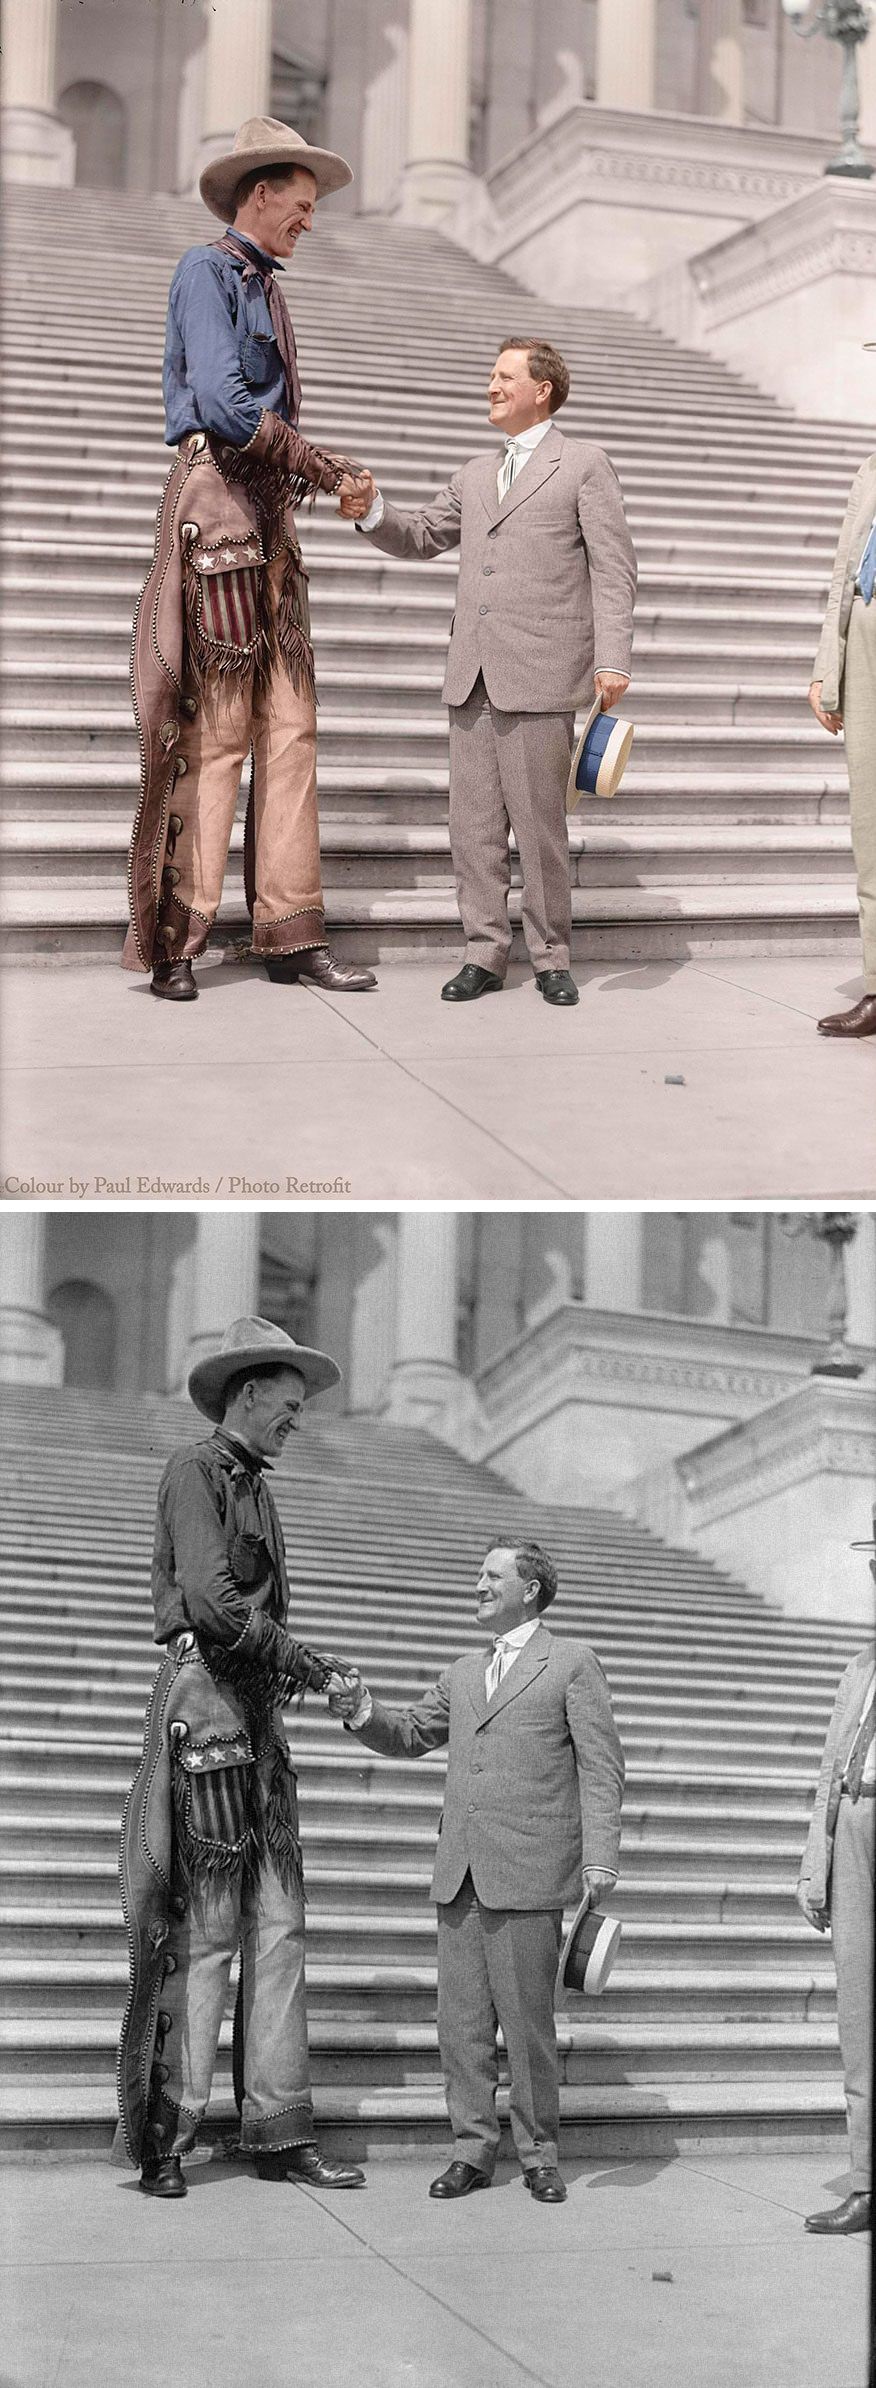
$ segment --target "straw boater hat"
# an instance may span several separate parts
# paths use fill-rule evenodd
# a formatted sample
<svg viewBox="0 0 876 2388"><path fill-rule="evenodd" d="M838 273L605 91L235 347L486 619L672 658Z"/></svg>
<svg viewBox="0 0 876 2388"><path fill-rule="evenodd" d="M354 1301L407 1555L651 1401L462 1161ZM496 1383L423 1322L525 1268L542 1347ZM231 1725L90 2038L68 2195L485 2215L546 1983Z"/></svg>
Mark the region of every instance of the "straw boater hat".
<svg viewBox="0 0 876 2388"><path fill-rule="evenodd" d="M611 797L616 794L629 757L634 735L633 725L623 721L615 714L602 710L601 699L598 695L589 712L573 752L566 794L566 812L571 814L584 794Z"/></svg>
<svg viewBox="0 0 876 2388"><path fill-rule="evenodd" d="M315 178L320 199L353 181L352 169L340 155L308 144L292 127L270 117L257 117L245 121L236 135L232 151L211 161L200 175L199 189L205 204L225 225L231 220L234 210L234 195L241 178L255 169L283 165L306 168Z"/></svg>
<svg viewBox="0 0 876 2388"><path fill-rule="evenodd" d="M339 1382L341 1372L334 1360L322 1352L299 1344L281 1328L261 1318L244 1318L233 1323L226 1331L219 1351L196 1364L188 1378L189 1395L196 1406L215 1423L222 1422L225 1389L230 1378L243 1370L257 1372L264 1368L285 1365L298 1371L304 1380L305 1400Z"/></svg>
<svg viewBox="0 0 876 2388"><path fill-rule="evenodd" d="M621 1932L620 1921L592 1908L585 1896L573 1919L560 1954L554 2004L560 2009L569 2003L570 1994L599 1995L605 1987L619 1947Z"/></svg>

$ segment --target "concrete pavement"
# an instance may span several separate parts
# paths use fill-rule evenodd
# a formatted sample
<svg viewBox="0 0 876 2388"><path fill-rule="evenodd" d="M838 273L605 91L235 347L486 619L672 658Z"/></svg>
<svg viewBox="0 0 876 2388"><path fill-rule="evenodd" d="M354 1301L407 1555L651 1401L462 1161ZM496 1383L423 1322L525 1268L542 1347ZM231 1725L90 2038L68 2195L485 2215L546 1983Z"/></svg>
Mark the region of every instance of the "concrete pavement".
<svg viewBox="0 0 876 2388"><path fill-rule="evenodd" d="M155 1002L145 982L107 962L6 966L0 978L5 1069L0 1087L1 1189L4 1199L186 1200L655 1200L682 1204L729 1199L869 1200L876 1194L876 1040L845 1046L817 1037L814 1024L822 1011L847 1005L860 993L857 957L723 958L578 967L581 1003L567 1012L544 1005L525 966L516 966L503 993L463 1007L443 1005L438 993L455 960L381 965L378 991L344 998L270 986L259 967L217 955L200 967L201 1000L185 1008Z"/></svg>
<svg viewBox="0 0 876 2388"><path fill-rule="evenodd" d="M563 2208L534 2207L515 2168L504 2166L490 2194L439 2207L425 2194L436 2162L424 2155L370 2165L366 2191L329 2194L261 2182L227 2157L190 2165L187 2201L161 2205L140 2196L134 2176L100 2160L12 2162L2 2175L4 2306L2 2380L5 2388L150 2388L165 2380L185 2388L477 2388L742 2388L865 2388L869 2237L832 2241L806 2236L801 2217L843 2192L844 2175L830 2154L689 2155L663 2164L566 2162L569 2199Z"/></svg>

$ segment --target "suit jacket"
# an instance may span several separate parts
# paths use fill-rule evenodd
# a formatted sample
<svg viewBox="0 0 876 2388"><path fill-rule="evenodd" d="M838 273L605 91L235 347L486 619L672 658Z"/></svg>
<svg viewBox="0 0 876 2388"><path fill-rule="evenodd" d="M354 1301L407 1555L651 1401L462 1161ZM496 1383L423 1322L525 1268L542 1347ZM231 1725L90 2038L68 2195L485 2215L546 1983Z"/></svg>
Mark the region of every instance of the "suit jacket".
<svg viewBox="0 0 876 2388"><path fill-rule="evenodd" d="M459 584L442 696L448 705L464 704L481 670L490 699L497 708L513 712L564 712L593 697L594 668L630 673L636 564L617 477L604 449L585 441L568 439L552 424L500 504L496 490L501 451L478 456L466 463L423 509L401 509L388 503L381 526L366 535L393 556L430 558L460 545Z"/></svg>
<svg viewBox="0 0 876 2388"><path fill-rule="evenodd" d="M822 680L822 704L827 711L841 710L847 630L855 591L855 580L862 553L876 512L876 457L875 453L865 461L853 481L839 538L827 608L812 675L813 680Z"/></svg>
<svg viewBox="0 0 876 2388"><path fill-rule="evenodd" d="M489 1908L558 1909L580 1898L582 1864L617 1871L624 1764L604 1674L594 1652L583 1642L555 1638L541 1624L523 1647L488 1705L485 1688L485 1651L473 1651L449 1666L422 1699L404 1711L374 1702L372 1717L357 1733L369 1746L389 1756L412 1757L449 1744L446 1791L431 1888L433 1900L446 1904L454 1898L470 1868L478 1898Z"/></svg>
<svg viewBox="0 0 876 2388"><path fill-rule="evenodd" d="M840 1680L828 1728L807 1841L802 1861L798 1887L816 1907L829 1909L830 1881L836 1816L839 1805L841 1779L856 1736L860 1714L876 1662L876 1644L870 1645L854 1656Z"/></svg>

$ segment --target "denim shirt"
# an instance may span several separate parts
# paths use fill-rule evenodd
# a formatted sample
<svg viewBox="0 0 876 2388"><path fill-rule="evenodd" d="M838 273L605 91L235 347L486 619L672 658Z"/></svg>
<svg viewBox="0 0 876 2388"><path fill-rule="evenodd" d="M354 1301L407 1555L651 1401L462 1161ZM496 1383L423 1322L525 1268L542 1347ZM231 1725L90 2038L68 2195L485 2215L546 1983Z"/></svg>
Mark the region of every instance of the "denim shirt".
<svg viewBox="0 0 876 2388"><path fill-rule="evenodd" d="M243 263L209 245L200 245L185 252L174 273L169 296L163 379L167 444L174 447L192 430L210 431L238 448L246 445L256 431L264 408L290 420L282 360L274 335L262 280L254 277L243 283ZM245 242L254 262L266 271L282 271L278 262L249 240Z"/></svg>

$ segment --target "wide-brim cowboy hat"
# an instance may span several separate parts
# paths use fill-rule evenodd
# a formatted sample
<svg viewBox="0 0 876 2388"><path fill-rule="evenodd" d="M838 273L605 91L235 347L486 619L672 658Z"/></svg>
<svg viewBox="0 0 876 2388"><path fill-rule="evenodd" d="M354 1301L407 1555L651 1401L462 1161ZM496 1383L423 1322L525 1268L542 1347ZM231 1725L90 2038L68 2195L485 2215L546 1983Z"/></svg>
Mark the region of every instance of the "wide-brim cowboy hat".
<svg viewBox="0 0 876 2388"><path fill-rule="evenodd" d="M226 225L233 217L235 192L242 177L259 168L288 165L290 172L297 167L306 168L315 178L318 198L323 198L353 181L352 170L345 159L336 153L312 146L290 126L269 117L256 117L245 122L237 132L232 151L214 159L204 168L199 181L200 193L207 207Z"/></svg>
<svg viewBox="0 0 876 2388"><path fill-rule="evenodd" d="M597 1996L603 1991L617 1955L621 1936L621 1922L591 1907L585 1895L575 1914L560 1953L555 1992L555 2006L562 2009L573 1995Z"/></svg>
<svg viewBox="0 0 876 2388"><path fill-rule="evenodd" d="M195 1405L215 1423L220 1423L224 1413L224 1395L228 1381L242 1370L256 1374L260 1369L282 1365L295 1369L304 1381L304 1396L306 1400L339 1382L341 1372L334 1360L319 1350L299 1344L276 1324L260 1318L243 1318L228 1326L218 1352L196 1363L188 1378L188 1392Z"/></svg>
<svg viewBox="0 0 876 2388"><path fill-rule="evenodd" d="M597 697L589 712L573 752L565 800L567 814L573 811L584 794L613 798L619 787L633 742L634 727L611 712L602 710L601 699Z"/></svg>

